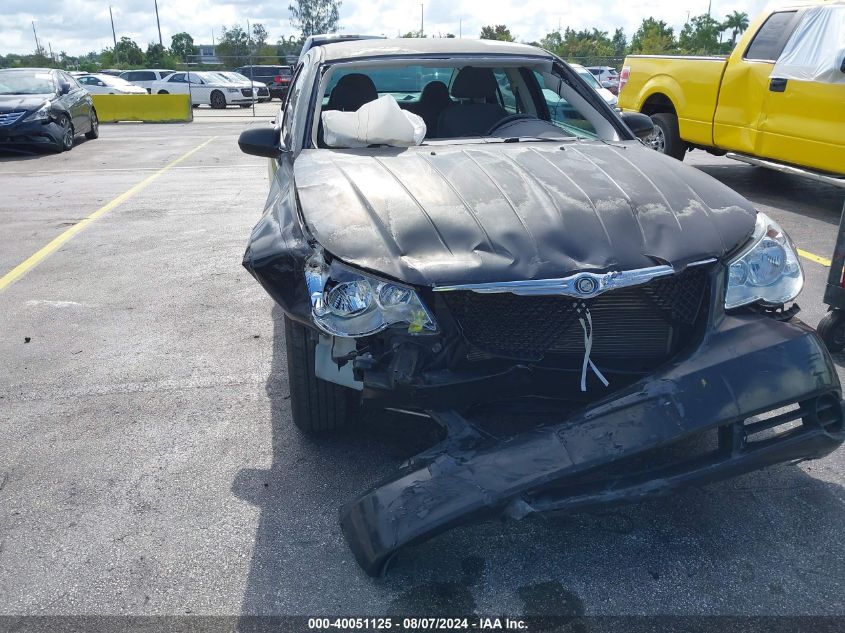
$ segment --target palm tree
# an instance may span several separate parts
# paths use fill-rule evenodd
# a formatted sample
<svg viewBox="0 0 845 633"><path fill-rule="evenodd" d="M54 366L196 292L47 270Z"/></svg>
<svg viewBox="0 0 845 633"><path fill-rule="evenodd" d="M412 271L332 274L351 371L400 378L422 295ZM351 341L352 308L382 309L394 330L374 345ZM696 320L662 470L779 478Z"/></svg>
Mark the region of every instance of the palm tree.
<svg viewBox="0 0 845 633"><path fill-rule="evenodd" d="M722 25L722 30L731 30L732 33L731 46L735 46L737 35L745 31L749 25L748 13L737 11L735 11L726 16L725 22Z"/></svg>

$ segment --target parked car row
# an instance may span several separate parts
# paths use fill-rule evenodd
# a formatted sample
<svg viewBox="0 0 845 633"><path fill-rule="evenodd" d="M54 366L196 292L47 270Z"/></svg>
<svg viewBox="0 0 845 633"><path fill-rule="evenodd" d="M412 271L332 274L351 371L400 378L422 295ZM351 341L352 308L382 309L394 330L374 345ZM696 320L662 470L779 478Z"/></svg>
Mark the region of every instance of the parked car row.
<svg viewBox="0 0 845 633"><path fill-rule="evenodd" d="M201 71L181 72L170 69L140 69L120 72L119 76L113 71L95 73L73 72L78 82L92 94L192 94L192 105L210 105L217 108L223 108L229 105L250 106L254 101L262 102L277 98L284 100L287 95L291 77L291 68L286 66L244 66L232 71Z"/></svg>

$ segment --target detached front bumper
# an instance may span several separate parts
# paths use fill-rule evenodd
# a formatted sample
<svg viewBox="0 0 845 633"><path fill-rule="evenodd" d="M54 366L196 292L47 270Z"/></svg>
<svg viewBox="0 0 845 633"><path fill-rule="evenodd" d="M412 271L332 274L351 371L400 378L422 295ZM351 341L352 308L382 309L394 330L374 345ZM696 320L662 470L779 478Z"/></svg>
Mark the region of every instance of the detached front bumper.
<svg viewBox="0 0 845 633"><path fill-rule="evenodd" d="M570 510L594 505L636 500L673 491L681 487L715 481L782 462L793 462L825 456L843 443L841 390L833 363L816 334L804 326L753 315L725 316L710 328L698 349L571 417L504 440L493 440L476 432L471 424L452 411L429 412L448 429L446 441L410 461L396 476L346 505L341 512L341 527L359 564L372 576L381 573L397 550L460 524L503 515L518 518L534 512ZM699 436L716 436L715 448L685 459L658 464L649 459L650 452ZM646 472L640 467L625 472L625 464L638 459L649 464Z"/></svg>

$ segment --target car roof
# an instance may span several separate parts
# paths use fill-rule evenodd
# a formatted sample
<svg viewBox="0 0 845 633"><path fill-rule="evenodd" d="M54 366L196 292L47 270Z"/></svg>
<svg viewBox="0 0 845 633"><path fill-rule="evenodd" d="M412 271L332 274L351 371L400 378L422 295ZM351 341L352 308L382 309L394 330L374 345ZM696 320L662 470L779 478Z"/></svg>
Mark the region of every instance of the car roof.
<svg viewBox="0 0 845 633"><path fill-rule="evenodd" d="M40 73L49 72L53 72L57 69L46 68L24 67L19 68L12 68L0 69L0 72L18 72L22 71L27 72L42 72Z"/></svg>
<svg viewBox="0 0 845 633"><path fill-rule="evenodd" d="M530 45L492 40L448 38L395 38L393 39L370 39L326 44L319 47L325 61L333 61L372 57L389 56L438 55L482 55L486 54L501 55L552 57L550 53Z"/></svg>
<svg viewBox="0 0 845 633"><path fill-rule="evenodd" d="M329 33L325 34L317 34L309 36L308 39L314 46L319 45L323 42L330 41L334 42L346 40L350 41L372 39L388 39L384 36L380 35L350 34Z"/></svg>

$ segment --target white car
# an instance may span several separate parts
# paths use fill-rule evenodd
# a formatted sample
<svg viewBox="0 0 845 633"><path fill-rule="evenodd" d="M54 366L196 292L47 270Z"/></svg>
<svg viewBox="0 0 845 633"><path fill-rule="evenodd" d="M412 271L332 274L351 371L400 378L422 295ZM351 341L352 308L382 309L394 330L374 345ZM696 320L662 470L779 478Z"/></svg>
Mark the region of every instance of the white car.
<svg viewBox="0 0 845 633"><path fill-rule="evenodd" d="M214 71L214 73L235 84L254 88L255 93L255 97L258 102L270 101L270 93L266 83L252 80L240 73L232 71Z"/></svg>
<svg viewBox="0 0 845 633"><path fill-rule="evenodd" d="M96 73L79 75L75 77L78 83L91 94L147 94L146 90L139 86L134 85L123 79L111 75Z"/></svg>
<svg viewBox="0 0 845 633"><path fill-rule="evenodd" d="M122 72L120 75L121 78L135 85L143 87L149 93L153 84L158 81L164 79L169 75L174 73L174 70L166 69L141 69Z"/></svg>
<svg viewBox="0 0 845 633"><path fill-rule="evenodd" d="M190 94L193 106L208 105L216 109L223 109L230 105L252 105L252 89L246 85L234 84L212 72L175 72L164 79L154 83L151 88L152 94Z"/></svg>
<svg viewBox="0 0 845 633"><path fill-rule="evenodd" d="M602 87L608 89L614 94L618 94L620 79L619 73L615 68L608 66L598 66L586 68L594 75Z"/></svg>
<svg viewBox="0 0 845 633"><path fill-rule="evenodd" d="M569 64L578 74L582 78L602 96L609 106L616 107L618 102L618 97L609 90L601 86L590 70L578 64Z"/></svg>

